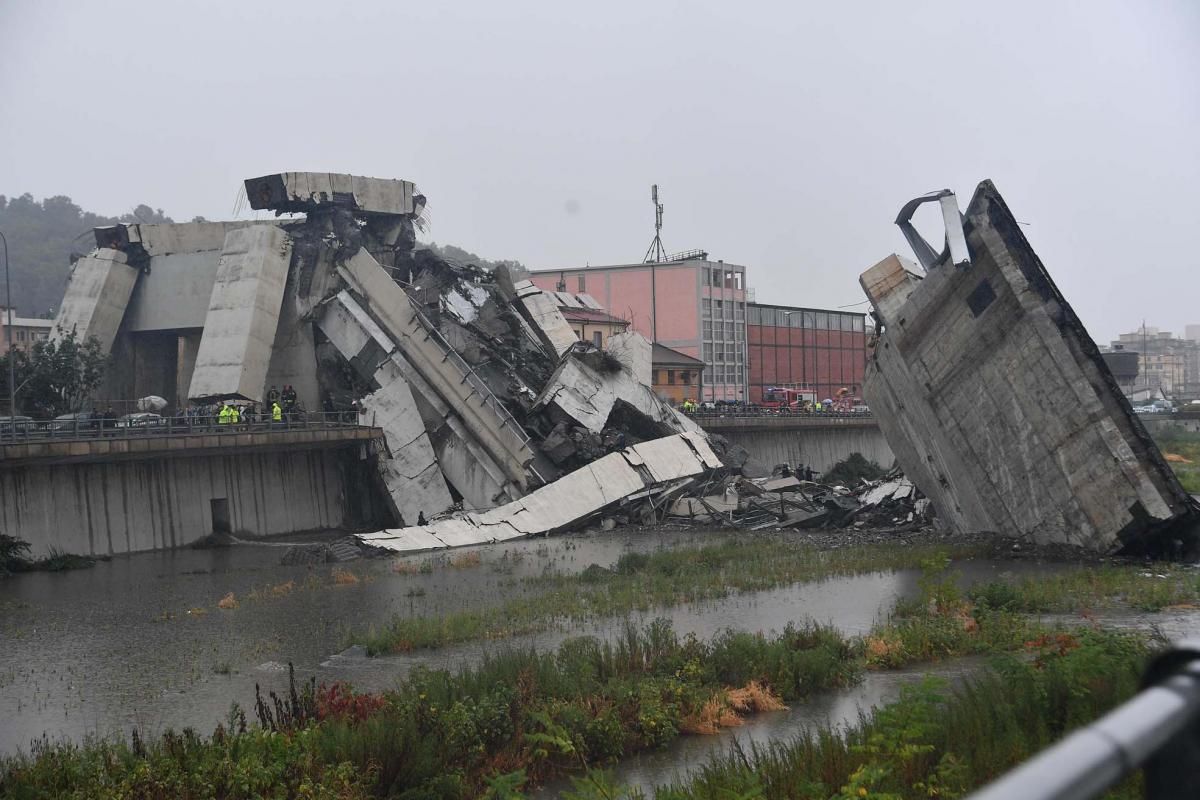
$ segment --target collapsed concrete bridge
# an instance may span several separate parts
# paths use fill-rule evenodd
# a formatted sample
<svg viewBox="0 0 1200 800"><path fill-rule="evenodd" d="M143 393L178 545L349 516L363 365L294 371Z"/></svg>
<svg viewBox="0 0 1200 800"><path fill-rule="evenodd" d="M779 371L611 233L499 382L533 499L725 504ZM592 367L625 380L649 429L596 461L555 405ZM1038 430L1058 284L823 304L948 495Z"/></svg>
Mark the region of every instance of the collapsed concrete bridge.
<svg viewBox="0 0 1200 800"><path fill-rule="evenodd" d="M96 249L76 262L52 336L95 337L113 358L100 397L162 396L177 413L190 404L265 402L270 387L293 386L301 415L316 411L360 410L384 435L372 480L394 526L414 526L456 509L475 513L502 506L628 445L682 433L706 439L698 426L656 397L648 385L650 344L635 333L615 338L610 353L579 342L554 302L530 282L499 268L494 272L448 261L415 245L426 202L412 182L300 171L248 179L244 185L251 208L298 215L267 221L115 226L95 229Z"/></svg>

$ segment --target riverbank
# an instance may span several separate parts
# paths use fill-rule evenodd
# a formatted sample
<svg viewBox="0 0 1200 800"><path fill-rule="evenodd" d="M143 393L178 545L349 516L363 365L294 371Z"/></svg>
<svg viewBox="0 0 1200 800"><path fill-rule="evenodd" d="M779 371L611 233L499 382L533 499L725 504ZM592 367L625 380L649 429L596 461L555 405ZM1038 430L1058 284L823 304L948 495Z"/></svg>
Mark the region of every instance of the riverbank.
<svg viewBox="0 0 1200 800"><path fill-rule="evenodd" d="M703 734L740 724L744 714L769 711L818 691L854 683L864 668L883 668L974 653L1023 653L1041 661L1065 656L1092 643L1142 642L1135 636L1049 627L1024 614L973 602L963 595L944 555L924 560L918 597L898 603L894 613L864 637L848 638L833 629L811 623L792 624L776 635L730 631L706 640L679 636L664 622L627 630L613 642L573 638L551 653L515 649L484 657L480 665L455 671L418 669L391 691L356 693L344 684L291 686L288 691L257 698L255 726L237 709L209 738L190 733L92 742L82 745L41 743L27 756L4 761L2 783L39 792L92 794L99 787L113 787L115 796L208 796L253 796L268 786L281 787L289 796L308 786L314 796L425 796L458 797L504 796L566 770L588 770L609 760L665 744L680 735ZM843 778L854 792L869 785L883 787L892 770L866 760L836 779L821 771L821 792ZM717 547L678 551L665 564L686 564ZM754 755L756 759L813 761L811 751ZM965 779L922 764L913 775ZM737 788L745 776L731 768L719 780ZM583 782L601 792L605 778L589 771ZM896 752L873 753L885 760L909 751L908 742ZM634 560L645 569L657 554ZM884 711L877 725L896 724ZM929 688L920 703L936 703Z"/></svg>
<svg viewBox="0 0 1200 800"><path fill-rule="evenodd" d="M982 557L987 542L908 538L870 544L851 536L814 546L809 533L733 537L726 531L689 531L569 536L394 560L368 560L346 565L280 566L277 548L239 547L118 559L81 573L24 575L0 585L0 633L21 645L0 654L0 708L6 715L4 751L25 750L24 770L58 759L73 770L90 760L145 770L178 769L144 754L183 748L216 771L260 770L279 781L282 767L253 760L273 757L272 746L305 764L303 775L337 795L388 794L357 754L373 752L354 732L306 713L324 703L367 711L393 707L422 681L435 681L444 694L425 692L430 707L404 706L415 720L440 717L459 700L473 709L487 699L464 686L518 686L522 670L548 675L509 718L508 737L485 742L483 761L430 762L463 778L462 791L487 791L488 781L524 769L527 788L558 772L596 766L744 720L777 702L851 691L863 674L955 662L964 655L1024 654L1081 637L1101 608L1111 617L1186 602L1200 587L1189 567L1098 562L1085 565ZM422 626L519 607L546 630L492 639L483 625L463 640L369 658L361 648L330 657L347 636L346 620L419 620ZM632 629L642 641L672 641L650 671L622 671L620 649L656 652L655 647L623 645ZM241 702L249 715L237 764L220 754L221 740L243 725L225 714L231 701ZM702 666L753 663L757 673L689 672L677 659L693 647ZM1195 627L1187 610L1142 614L1127 621L1144 628L1167 620L1184 632ZM533 757L558 734L534 712L571 733L572 752ZM222 718L221 734L177 743L167 729L211 731ZM410 723L361 721L384 741ZM283 709L287 744L254 743L278 724ZM286 662L296 663L297 699L313 683L312 698L294 705ZM256 725L251 703L258 683L270 716ZM448 730L417 728L422 737L445 743ZM672 734L651 739L642 717ZM592 745L575 741L592 725ZM488 727L472 716L463 731ZM51 735L31 749L43 730Z"/></svg>

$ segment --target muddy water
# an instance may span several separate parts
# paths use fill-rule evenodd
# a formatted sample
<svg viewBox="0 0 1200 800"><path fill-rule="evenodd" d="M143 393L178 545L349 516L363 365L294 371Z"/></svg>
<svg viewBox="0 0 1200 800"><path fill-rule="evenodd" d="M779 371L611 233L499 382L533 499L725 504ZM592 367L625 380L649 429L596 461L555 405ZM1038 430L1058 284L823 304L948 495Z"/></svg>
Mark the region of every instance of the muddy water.
<svg viewBox="0 0 1200 800"><path fill-rule="evenodd" d="M519 579L549 571L576 572L593 563L610 566L622 553L722 541L728 532L665 532L583 535L513 542L480 549L483 564L464 570L447 566L444 554L431 574L399 574L388 560L359 561L341 567L353 575L335 584L332 566L280 566L280 547L247 545L215 550L186 550L121 557L81 572L23 574L0 582L0 753L23 749L43 734L55 739L191 726L206 734L223 718L233 700L251 709L256 682L273 689L286 685L285 663L293 661L300 677L316 676L318 681L347 680L364 689L385 689L418 664L453 667L478 661L486 652L513 646L553 647L569 634L613 635L625 622L607 621L568 632L556 631L499 642L488 642L401 657L370 659L342 651L348 629L386 621L393 614L421 616L487 606L530 591ZM680 632L709 636L723 628L772 631L806 617L834 625L850 634L862 633L900 597L916 592L916 574L896 571L811 583L663 611ZM960 566L967 581L991 578L1005 570L1055 568L973 561ZM239 607L223 611L216 604L232 591ZM415 566L426 558L406 559Z"/></svg>

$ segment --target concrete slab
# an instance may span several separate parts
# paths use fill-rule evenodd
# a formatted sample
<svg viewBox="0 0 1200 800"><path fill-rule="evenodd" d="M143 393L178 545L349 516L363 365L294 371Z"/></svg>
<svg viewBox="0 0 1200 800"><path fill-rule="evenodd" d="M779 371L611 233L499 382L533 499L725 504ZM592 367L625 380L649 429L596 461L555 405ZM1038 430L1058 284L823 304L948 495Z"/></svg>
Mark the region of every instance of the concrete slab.
<svg viewBox="0 0 1200 800"><path fill-rule="evenodd" d="M362 399L364 410L372 425L384 429L391 458L380 459L380 470L395 512L408 524L416 523L421 516L428 519L449 509L453 503L410 388L404 378L391 362L386 362L376 374L380 388Z"/></svg>
<svg viewBox="0 0 1200 800"><path fill-rule="evenodd" d="M1045 543L1071 544L1099 552L1172 550L1175 541L1192 541L1198 511L1124 399L1090 336L1054 283L990 180L979 185L962 221L971 258L965 265L935 264L919 282L902 272L902 263L886 259L863 275L862 283L884 326L865 374L864 395L906 476L934 503L939 521L958 531L986 530Z"/></svg>
<svg viewBox="0 0 1200 800"><path fill-rule="evenodd" d="M664 402L647 386L623 369L602 373L587 364L574 354L567 354L535 402L535 411L552 405L562 414L594 433L600 433L606 426L614 408L619 401L625 403L662 428L664 433L677 432L692 432L704 435L699 425Z"/></svg>
<svg viewBox="0 0 1200 800"><path fill-rule="evenodd" d="M98 249L75 262L64 298L51 333L51 338L58 341L73 330L80 341L93 337L98 339L105 354L109 352L125 315L128 304L139 274L137 269L129 265L125 253L112 249Z"/></svg>
<svg viewBox="0 0 1200 800"><path fill-rule="evenodd" d="M531 326L550 356L557 359L579 341L573 330L561 312L553 296L540 291L521 294L514 304Z"/></svg>
<svg viewBox="0 0 1200 800"><path fill-rule="evenodd" d="M282 229L272 226L256 226L231 230L226 237L198 351L188 396L196 400L235 397L262 402L291 256L291 240Z"/></svg>
<svg viewBox="0 0 1200 800"><path fill-rule="evenodd" d="M566 529L631 496L644 492L648 486L656 486L706 473L707 457L694 448L695 437L677 435L635 445L620 452L611 453L513 502L486 512L451 518L424 526L359 535L363 543L397 552L410 552L427 548L428 536L451 546L475 545L513 538L518 535L544 534Z"/></svg>
<svg viewBox="0 0 1200 800"><path fill-rule="evenodd" d="M652 344L646 337L636 332L627 332L610 336L604 348L619 361L633 376L640 383L646 386L652 386Z"/></svg>
<svg viewBox="0 0 1200 800"><path fill-rule="evenodd" d="M364 311L377 323L424 382L461 421L464 433L500 467L509 481L523 492L530 479L525 468L534 457L524 432L486 385L438 336L436 332L422 323L407 295L365 249L361 249L343 264L340 270Z"/></svg>
<svg viewBox="0 0 1200 800"><path fill-rule="evenodd" d="M412 214L419 210L414 184L408 181L365 177L333 173L303 172L288 172L247 179L245 185L247 198L252 209L270 209L278 211L303 211L322 204L332 204L337 200L345 202L356 210L368 213L403 215Z"/></svg>

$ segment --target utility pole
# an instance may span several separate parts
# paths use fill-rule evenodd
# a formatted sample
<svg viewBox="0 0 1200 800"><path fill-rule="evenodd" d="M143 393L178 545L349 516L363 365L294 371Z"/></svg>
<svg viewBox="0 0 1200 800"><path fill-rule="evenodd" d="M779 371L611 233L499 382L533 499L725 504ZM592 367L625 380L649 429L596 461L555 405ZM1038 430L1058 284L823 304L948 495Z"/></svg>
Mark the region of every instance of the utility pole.
<svg viewBox="0 0 1200 800"><path fill-rule="evenodd" d="M8 249L6 237L0 231L0 241L3 245L5 268L5 277L7 320L6 328L8 349L7 353L10 408L10 435L14 442L16 437L15 404L16 387L15 382L15 366L13 346L13 309L12 304Z"/></svg>

